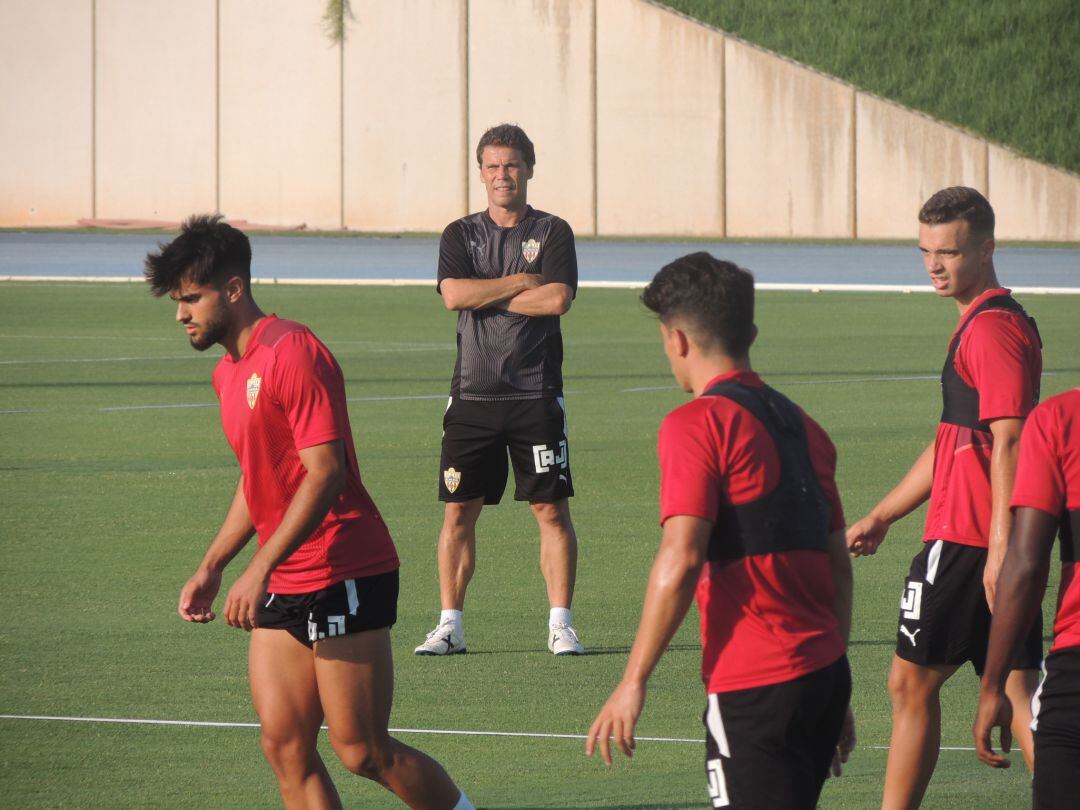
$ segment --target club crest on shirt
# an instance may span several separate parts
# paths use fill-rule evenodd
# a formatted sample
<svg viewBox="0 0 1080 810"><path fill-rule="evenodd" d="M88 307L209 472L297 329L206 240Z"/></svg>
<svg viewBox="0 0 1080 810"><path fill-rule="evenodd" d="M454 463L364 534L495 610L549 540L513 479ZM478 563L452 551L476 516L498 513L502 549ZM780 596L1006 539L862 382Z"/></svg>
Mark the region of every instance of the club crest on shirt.
<svg viewBox="0 0 1080 810"><path fill-rule="evenodd" d="M540 242L534 239L529 239L529 240L522 242L522 253L527 263L532 263L538 256L540 249Z"/></svg>
<svg viewBox="0 0 1080 810"><path fill-rule="evenodd" d="M246 383L246 398L250 409L254 409L261 386L262 379L257 374L253 373Z"/></svg>
<svg viewBox="0 0 1080 810"><path fill-rule="evenodd" d="M451 466L443 472L444 483L448 492L452 494L455 493L461 482L461 472Z"/></svg>

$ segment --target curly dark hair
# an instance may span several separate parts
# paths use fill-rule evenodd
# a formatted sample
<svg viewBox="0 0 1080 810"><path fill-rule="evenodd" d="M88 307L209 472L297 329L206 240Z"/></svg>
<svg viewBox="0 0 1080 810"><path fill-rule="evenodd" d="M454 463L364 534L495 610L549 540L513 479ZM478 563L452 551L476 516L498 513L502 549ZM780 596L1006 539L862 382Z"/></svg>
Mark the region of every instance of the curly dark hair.
<svg viewBox="0 0 1080 810"><path fill-rule="evenodd" d="M527 168L531 170L536 163L534 146L522 128L514 124L505 123L489 128L481 137L476 149L476 157L478 165L482 165L482 153L484 148L488 146L501 146L515 149L520 152Z"/></svg>
<svg viewBox="0 0 1080 810"><path fill-rule="evenodd" d="M746 356L754 339L754 279L751 273L731 262L720 260L705 252L697 252L679 258L662 268L644 290L641 297L643 304L668 326L675 319L687 322L687 328L694 332L697 340L706 345L718 342L725 354L734 357Z"/></svg>
<svg viewBox="0 0 1080 810"><path fill-rule="evenodd" d="M940 190L931 196L922 207L918 216L919 222L925 224L939 224L962 220L968 223L971 234L981 237L994 237L995 215L990 203L978 190L969 187L955 186Z"/></svg>
<svg viewBox="0 0 1080 810"><path fill-rule="evenodd" d="M193 215L182 224L180 234L167 244L159 243L157 252L147 254L144 261L144 277L149 284L152 296L161 297L179 288L185 280L197 285L220 284L232 276L240 276L250 290L251 247L247 235L224 222L220 214L209 215Z"/></svg>

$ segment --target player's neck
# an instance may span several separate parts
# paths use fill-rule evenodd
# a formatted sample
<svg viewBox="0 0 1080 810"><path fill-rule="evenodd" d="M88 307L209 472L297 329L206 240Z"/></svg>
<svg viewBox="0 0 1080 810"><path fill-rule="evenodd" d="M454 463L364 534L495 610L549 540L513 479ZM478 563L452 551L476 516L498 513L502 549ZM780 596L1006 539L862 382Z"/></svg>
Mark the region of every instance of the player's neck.
<svg viewBox="0 0 1080 810"><path fill-rule="evenodd" d="M221 344L234 361L239 359L244 355L251 337L258 323L265 317L265 313L258 307L253 300L248 300L245 304L239 305L232 324L226 337L222 339Z"/></svg>
<svg viewBox="0 0 1080 810"><path fill-rule="evenodd" d="M963 318L976 300L989 290L997 289L1001 286L998 281L993 267L991 266L988 273L984 278L980 284L953 297L958 309L959 318Z"/></svg>
<svg viewBox="0 0 1080 810"><path fill-rule="evenodd" d="M725 355L709 355L699 359L690 370L690 380L692 392L695 397L701 396L711 381L720 376L736 372L753 370L748 355L736 358Z"/></svg>
<svg viewBox="0 0 1080 810"><path fill-rule="evenodd" d="M493 205L489 205L488 212L489 216L496 225L503 228L515 227L524 217L528 210L527 202L520 205L512 208L506 208Z"/></svg>

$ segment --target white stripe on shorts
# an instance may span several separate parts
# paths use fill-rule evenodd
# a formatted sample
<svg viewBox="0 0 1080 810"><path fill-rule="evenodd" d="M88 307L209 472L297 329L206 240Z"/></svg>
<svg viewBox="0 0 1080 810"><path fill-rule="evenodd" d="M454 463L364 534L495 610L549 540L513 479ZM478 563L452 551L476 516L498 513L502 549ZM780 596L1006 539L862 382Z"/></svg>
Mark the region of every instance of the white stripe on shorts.
<svg viewBox="0 0 1080 810"><path fill-rule="evenodd" d="M933 585L935 581L943 545L943 541L939 540L934 540L928 556L927 569L925 579L926 584Z"/></svg>
<svg viewBox="0 0 1080 810"><path fill-rule="evenodd" d="M1037 731L1038 723L1038 715L1041 708L1041 694L1047 677L1046 662L1045 657L1041 665L1042 676L1039 684L1031 699L1030 705L1032 717L1030 728L1032 732Z"/></svg>
<svg viewBox="0 0 1080 810"><path fill-rule="evenodd" d="M355 581L354 579L346 579L345 584L347 593L350 615L357 616L359 604Z"/></svg>
<svg viewBox="0 0 1080 810"><path fill-rule="evenodd" d="M710 693L708 696L708 705L706 719L707 726L710 734L717 744L719 752L724 758L730 758L730 750L727 739L719 708L717 695Z"/></svg>

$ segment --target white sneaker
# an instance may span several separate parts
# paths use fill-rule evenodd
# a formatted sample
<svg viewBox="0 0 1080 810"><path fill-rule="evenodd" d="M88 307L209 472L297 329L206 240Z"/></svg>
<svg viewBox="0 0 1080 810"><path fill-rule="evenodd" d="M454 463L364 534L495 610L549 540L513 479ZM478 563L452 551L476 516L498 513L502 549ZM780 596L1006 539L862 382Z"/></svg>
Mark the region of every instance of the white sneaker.
<svg viewBox="0 0 1080 810"><path fill-rule="evenodd" d="M550 627L548 645L550 651L556 656L571 655L583 655L585 651L573 627L568 624L560 623Z"/></svg>
<svg viewBox="0 0 1080 810"><path fill-rule="evenodd" d="M414 649L414 654L419 655L438 656L445 655L462 654L466 652L466 646L462 634L455 633L455 627L453 621L443 621L434 630L427 634L425 641Z"/></svg>

